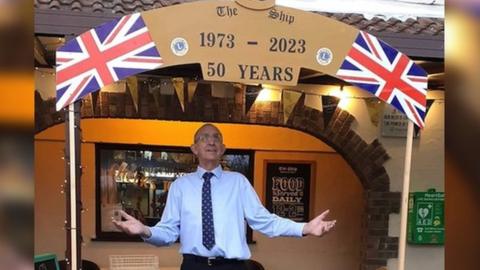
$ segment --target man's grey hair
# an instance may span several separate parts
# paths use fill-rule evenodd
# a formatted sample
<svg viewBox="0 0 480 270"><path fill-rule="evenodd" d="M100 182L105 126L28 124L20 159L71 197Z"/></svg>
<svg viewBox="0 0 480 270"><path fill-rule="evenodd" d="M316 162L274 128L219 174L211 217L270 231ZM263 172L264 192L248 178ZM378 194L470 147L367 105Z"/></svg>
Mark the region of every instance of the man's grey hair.
<svg viewBox="0 0 480 270"><path fill-rule="evenodd" d="M207 126L210 126L216 129L222 138L223 138L223 136L219 128L213 124L209 123L206 123L201 126L201 127L197 129L194 135L193 140L194 143L197 143L199 139L199 134L200 130Z"/></svg>

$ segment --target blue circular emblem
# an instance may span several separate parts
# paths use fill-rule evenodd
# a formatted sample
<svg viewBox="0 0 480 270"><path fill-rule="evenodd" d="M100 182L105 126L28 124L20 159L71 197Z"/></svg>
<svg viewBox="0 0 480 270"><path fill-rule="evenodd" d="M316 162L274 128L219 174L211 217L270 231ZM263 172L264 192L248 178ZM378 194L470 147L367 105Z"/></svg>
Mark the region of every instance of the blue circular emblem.
<svg viewBox="0 0 480 270"><path fill-rule="evenodd" d="M333 58L333 54L331 50L327 48L322 48L317 51L316 59L317 61L320 65L326 65L330 64Z"/></svg>
<svg viewBox="0 0 480 270"><path fill-rule="evenodd" d="M189 47L187 42L184 38L178 37L174 39L173 39L171 43L171 49L174 54L178 56L182 56L186 54L188 51Z"/></svg>

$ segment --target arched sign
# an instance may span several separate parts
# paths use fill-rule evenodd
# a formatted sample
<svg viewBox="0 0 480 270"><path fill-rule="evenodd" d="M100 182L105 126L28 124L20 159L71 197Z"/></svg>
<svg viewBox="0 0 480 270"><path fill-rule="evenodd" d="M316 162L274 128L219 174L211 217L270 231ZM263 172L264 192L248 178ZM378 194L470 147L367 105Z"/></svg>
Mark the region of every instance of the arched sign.
<svg viewBox="0 0 480 270"><path fill-rule="evenodd" d="M188 3L128 15L90 30L71 40L57 51L57 111L108 84L135 74L169 66L199 63L202 69L203 79L214 81L228 81L246 83L265 83L289 86L296 85L302 68L324 73L342 79L374 94L403 112L419 127L423 127L426 103L427 73L405 55L373 36L343 23L314 13L274 5L274 1L249 0L227 1L214 0Z"/></svg>

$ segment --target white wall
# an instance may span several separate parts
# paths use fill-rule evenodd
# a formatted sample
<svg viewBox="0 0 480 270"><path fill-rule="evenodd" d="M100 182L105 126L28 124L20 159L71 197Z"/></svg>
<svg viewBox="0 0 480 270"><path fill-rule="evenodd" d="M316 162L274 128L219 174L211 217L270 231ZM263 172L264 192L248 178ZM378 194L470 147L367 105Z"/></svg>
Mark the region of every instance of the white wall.
<svg viewBox="0 0 480 270"><path fill-rule="evenodd" d="M419 138L414 139L413 145L410 192L425 191L430 188L434 188L438 191L444 191L444 119L445 105L443 91L431 91L426 98L435 100L430 109L425 121L426 125ZM368 143L377 138L382 144L391 158L384 164L390 179L390 191L395 192L402 192L406 138L390 138L381 136L381 122L377 128L371 122L364 100L356 98L348 98L339 105L356 117L353 129ZM411 245L407 243L405 265L407 270L444 270L444 246ZM389 236L398 237L400 233L400 214L391 214L389 222ZM347 97L364 97L369 95L353 88L346 88ZM397 270L398 259L390 259L387 266L389 270Z"/></svg>

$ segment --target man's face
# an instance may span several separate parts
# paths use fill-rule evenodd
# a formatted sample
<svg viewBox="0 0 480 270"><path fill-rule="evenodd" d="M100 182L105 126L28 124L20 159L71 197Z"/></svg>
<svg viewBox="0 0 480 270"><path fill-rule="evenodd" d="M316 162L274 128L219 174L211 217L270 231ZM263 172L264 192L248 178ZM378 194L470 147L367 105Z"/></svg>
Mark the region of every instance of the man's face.
<svg viewBox="0 0 480 270"><path fill-rule="evenodd" d="M222 136L218 129L213 126L208 125L203 127L199 130L195 139L195 143L191 147L192 152L198 157L200 164L207 162L214 162L218 163L223 155L225 151L225 147Z"/></svg>

